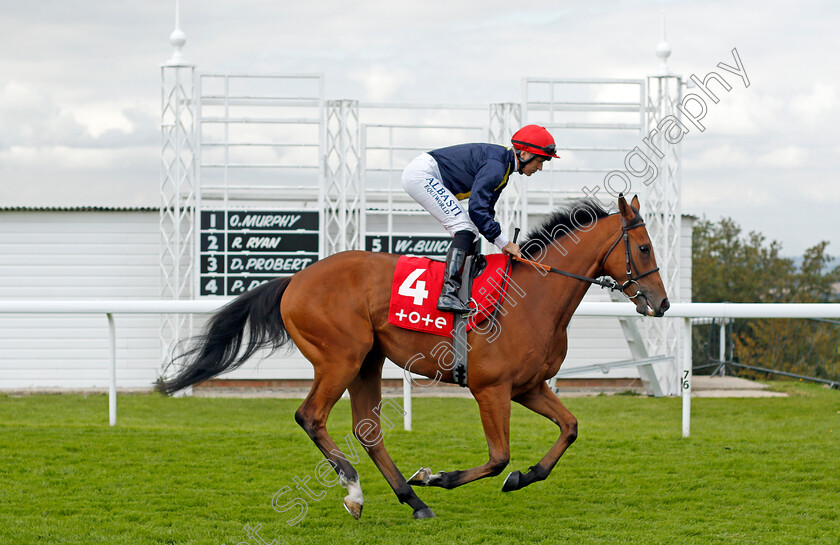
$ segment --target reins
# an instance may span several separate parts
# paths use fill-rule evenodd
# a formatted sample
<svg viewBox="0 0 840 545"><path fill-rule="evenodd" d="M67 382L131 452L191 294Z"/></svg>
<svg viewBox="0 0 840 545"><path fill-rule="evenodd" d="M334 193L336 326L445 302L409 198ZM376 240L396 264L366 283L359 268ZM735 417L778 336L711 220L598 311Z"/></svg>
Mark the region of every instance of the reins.
<svg viewBox="0 0 840 545"><path fill-rule="evenodd" d="M629 230L646 225L643 220L628 225L622 216L622 233L614 242L603 259L599 268L603 269L608 257L622 239L624 240L627 279L622 285L609 278L597 279L565 271L528 259L512 256L512 259L525 263L549 272L562 275L593 284L614 291L624 291L633 284L637 286L636 293L627 297L633 299L641 294L638 284L638 280L659 270L658 266L646 272L633 277L633 268L638 269L633 261L629 241Z"/></svg>
<svg viewBox="0 0 840 545"><path fill-rule="evenodd" d="M527 259L514 256L512 256L513 260L528 264L546 271L566 276L591 283L601 287L616 291L621 289L618 283L611 279L607 278L598 279L585 276L579 275L565 271Z"/></svg>

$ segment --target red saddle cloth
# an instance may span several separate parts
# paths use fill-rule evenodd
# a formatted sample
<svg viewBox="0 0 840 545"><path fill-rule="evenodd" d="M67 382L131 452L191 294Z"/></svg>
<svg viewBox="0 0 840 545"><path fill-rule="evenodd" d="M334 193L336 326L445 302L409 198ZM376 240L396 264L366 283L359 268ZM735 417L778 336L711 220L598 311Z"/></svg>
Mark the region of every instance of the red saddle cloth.
<svg viewBox="0 0 840 545"><path fill-rule="evenodd" d="M398 260L393 279L389 310L389 323L402 328L451 337L453 326L453 314L449 312L440 312L435 307L441 291L444 278L444 263L426 258L402 256ZM506 257L501 254L486 255L487 265L481 276L473 281L471 308L476 308L477 312L470 317L467 326L468 331L488 318L493 312L499 301L503 299L508 283L505 275Z"/></svg>

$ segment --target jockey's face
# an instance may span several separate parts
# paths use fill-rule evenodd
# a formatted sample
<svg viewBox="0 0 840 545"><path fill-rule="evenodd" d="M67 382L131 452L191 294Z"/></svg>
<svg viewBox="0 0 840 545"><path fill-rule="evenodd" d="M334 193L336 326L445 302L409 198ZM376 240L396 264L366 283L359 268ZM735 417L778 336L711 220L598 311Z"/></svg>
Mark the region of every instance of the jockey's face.
<svg viewBox="0 0 840 545"><path fill-rule="evenodd" d="M521 153L521 158L523 162L528 161L522 168L522 174L529 176L538 171L542 170L544 162L546 161L546 157L540 156L535 156L529 152L523 151ZM536 157L531 161L528 160L532 157Z"/></svg>

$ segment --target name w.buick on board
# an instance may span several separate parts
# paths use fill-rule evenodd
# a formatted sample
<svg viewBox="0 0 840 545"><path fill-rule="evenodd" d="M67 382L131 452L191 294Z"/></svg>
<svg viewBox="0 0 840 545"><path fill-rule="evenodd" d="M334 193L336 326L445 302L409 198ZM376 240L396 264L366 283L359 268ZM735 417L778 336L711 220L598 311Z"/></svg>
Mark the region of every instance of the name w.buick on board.
<svg viewBox="0 0 840 545"><path fill-rule="evenodd" d="M394 253L401 254L408 254L408 253L420 255L433 254L440 254L445 253L449 246L450 240L420 240L416 241L404 240L399 240L394 242Z"/></svg>
<svg viewBox="0 0 840 545"><path fill-rule="evenodd" d="M439 256L445 255L451 241L451 237L445 236L392 236L390 242L388 235L368 235L366 238L366 250L374 252L387 252L402 255Z"/></svg>

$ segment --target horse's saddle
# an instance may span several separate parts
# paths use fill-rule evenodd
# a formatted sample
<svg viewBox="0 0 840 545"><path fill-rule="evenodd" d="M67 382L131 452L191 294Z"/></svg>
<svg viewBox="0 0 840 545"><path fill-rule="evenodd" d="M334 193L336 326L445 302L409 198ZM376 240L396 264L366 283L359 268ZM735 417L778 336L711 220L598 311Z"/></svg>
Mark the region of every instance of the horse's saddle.
<svg viewBox="0 0 840 545"><path fill-rule="evenodd" d="M396 265L392 286L389 310L389 323L399 327L448 337L452 335L453 323L453 313L437 311L436 305L444 279L444 262L418 257L401 256ZM462 289L472 287L471 296L462 295L474 311L468 318L467 332L489 317L502 297L507 286L505 275L506 257L498 253L474 259L472 269L476 272L470 275L470 282L463 282Z"/></svg>
<svg viewBox="0 0 840 545"><path fill-rule="evenodd" d="M466 334L491 316L503 298L508 285L506 273L507 258L498 253L488 256L479 255L468 258L464 276L470 280L463 282L459 296L465 301L469 301L472 312L466 315L454 315L450 312L439 312L436 307L444 279L444 263L426 258L401 256L396 266L392 286L389 313L389 323L403 328L452 338L454 366L453 371L455 381L466 387L468 345L466 339Z"/></svg>

